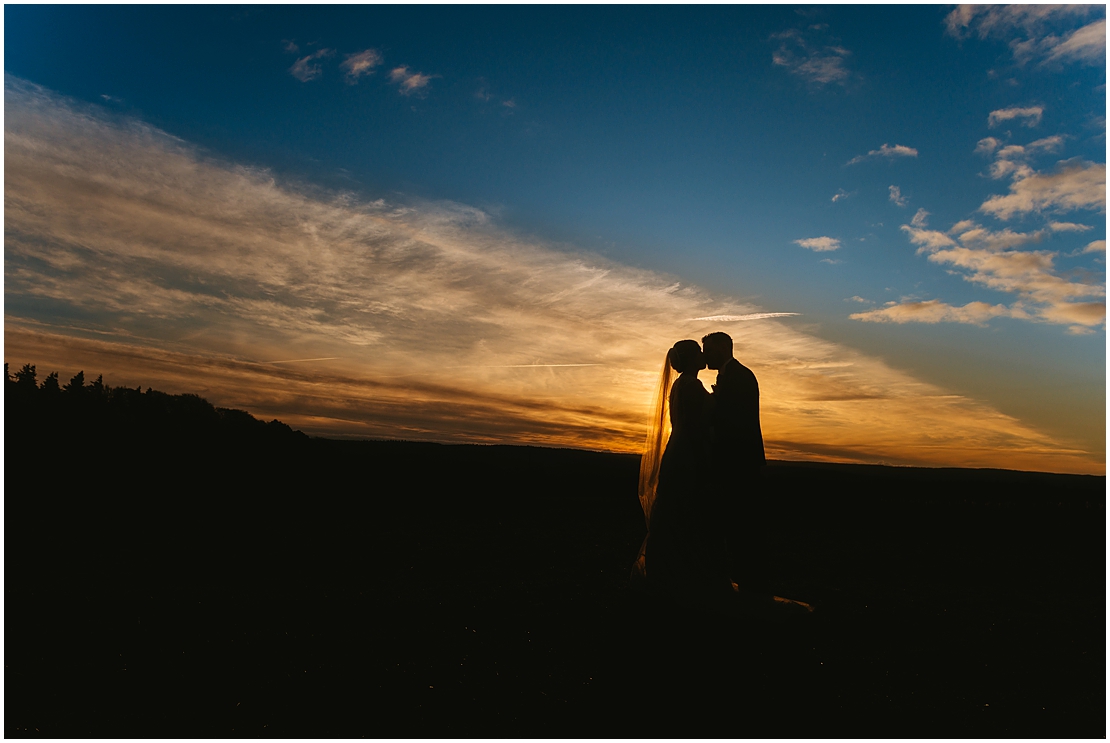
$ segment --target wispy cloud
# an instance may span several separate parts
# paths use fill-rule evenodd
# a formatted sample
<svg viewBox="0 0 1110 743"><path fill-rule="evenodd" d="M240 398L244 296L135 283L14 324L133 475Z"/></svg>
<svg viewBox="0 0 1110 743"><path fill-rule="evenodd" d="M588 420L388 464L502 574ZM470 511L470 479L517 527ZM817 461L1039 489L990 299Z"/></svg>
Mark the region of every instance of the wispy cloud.
<svg viewBox="0 0 1110 743"><path fill-rule="evenodd" d="M897 145L892 146L884 143L879 149L869 151L867 154L857 156L848 161L848 165L855 164L870 159L884 158L891 160L901 157L917 157L919 153L917 149L902 145Z"/></svg>
<svg viewBox="0 0 1110 743"><path fill-rule="evenodd" d="M1103 62L1105 58L1106 38L1106 19L1101 19L1075 31L1058 42L1054 39L1041 46L1045 53L1046 62L1057 61L1073 61L1094 64Z"/></svg>
<svg viewBox="0 0 1110 743"><path fill-rule="evenodd" d="M988 116L988 126L992 128L1004 122L1016 119L1020 120L1023 125L1027 127L1036 127L1041 121L1044 109L1040 106L1033 106L1031 107L1013 107L991 111Z"/></svg>
<svg viewBox="0 0 1110 743"><path fill-rule="evenodd" d="M847 198L852 195L843 189L838 189L837 193L832 196L831 201L834 203Z"/></svg>
<svg viewBox="0 0 1110 743"><path fill-rule="evenodd" d="M995 316L1069 325L1070 332L1080 334L1105 323L1105 282L1087 273L1059 274L1054 267L1058 252L1025 249L1057 233L1082 232L1091 228L1075 222L1048 221L1038 230L989 229L971 220L960 220L946 232L927 229L924 210L919 210L910 223L900 228L927 259L971 283L1015 297L1009 306L976 301L959 308L936 300L911 299L851 316L856 320L875 322L958 322L982 325ZM1048 211L1105 210L1105 165L1076 160L1061 161L1051 173L1037 172L1027 161L1034 156L1058 152L1065 139L1056 134L1022 145L1006 145L994 138L981 139L975 151L995 157L991 176L1011 178L1010 193L991 196L980 207L980 211L1002 220ZM1011 109L1002 119L1036 115L1041 113ZM1071 256L1083 255L1086 251L1074 251Z"/></svg>
<svg viewBox="0 0 1110 743"><path fill-rule="evenodd" d="M1056 272L1054 264L1057 254L1050 251L1034 251L1015 249L1028 244L1040 242L1050 230L1020 233L1009 230L993 231L962 221L957 239L938 231L920 229L909 225L901 226L912 242L919 246L918 253L927 254L929 261L949 268L967 281L995 291L1012 294L1018 299L1008 307L975 301L963 307L953 307L938 300L901 302L879 309L852 315L853 319L878 322L960 322L981 325L995 316L1087 327L1102 325L1105 321L1104 284L1066 278Z"/></svg>
<svg viewBox="0 0 1110 743"><path fill-rule="evenodd" d="M335 50L325 48L298 59L289 69L290 74L297 79L303 82L308 82L317 78L322 74L322 68L317 64L313 64L314 60L332 56Z"/></svg>
<svg viewBox="0 0 1110 743"><path fill-rule="evenodd" d="M400 66L391 70L390 75L391 81L397 84L402 95L408 96L415 94L422 95L425 91L425 89L433 78L438 77L438 75L428 75L423 73L411 71L407 66Z"/></svg>
<svg viewBox="0 0 1110 743"><path fill-rule="evenodd" d="M792 30L773 35L771 38L780 42L778 49L772 55L772 61L774 65L783 67L812 84L819 86L833 83L844 84L852 77L846 65L847 58L851 55L850 51L835 43L822 43L819 39L826 37L822 32L827 31L827 25L811 26L807 32Z"/></svg>
<svg viewBox="0 0 1110 743"><path fill-rule="evenodd" d="M895 185L890 185L888 189L889 193L889 201L900 207L905 207L908 203L908 199L902 195L900 188Z"/></svg>
<svg viewBox="0 0 1110 743"><path fill-rule="evenodd" d="M284 51L287 53L297 53L300 49L298 45L292 40L283 40L282 42Z"/></svg>
<svg viewBox="0 0 1110 743"><path fill-rule="evenodd" d="M361 52L347 55L340 66L344 71L346 81L350 84L356 84L359 77L373 74L376 68L384 61L380 51L373 49L367 49Z"/></svg>
<svg viewBox="0 0 1110 743"><path fill-rule="evenodd" d="M271 172L216 161L179 140L138 122L114 123L93 109L8 77L5 86L5 351L10 359L69 374L92 368L114 384L200 393L219 405L239 407L316 434L454 441L510 442L638 451L664 351L680 338L698 338L723 321L685 319L773 314L651 272L540 244L503 230L483 211L451 203L371 201L282 182ZM729 325L741 359L759 374L764 432L770 456L1101 472L1101 455L1070 447L982 404L915 379L875 359L798 330L780 317ZM269 358L296 363L259 364Z"/></svg>
<svg viewBox="0 0 1110 743"><path fill-rule="evenodd" d="M1103 5L960 5L946 17L945 22L949 34L961 39L976 36L981 39L993 38L1008 42L1016 63L1024 64L1037 60L1043 65L1071 62L1087 64L1101 64L1105 57L1105 17L1085 24L1090 15L1105 11Z"/></svg>
<svg viewBox="0 0 1110 743"><path fill-rule="evenodd" d="M923 208L919 208L912 218L910 223L912 227L919 228L923 228L927 226L928 217L930 213Z"/></svg>
<svg viewBox="0 0 1110 743"><path fill-rule="evenodd" d="M840 248L841 244L839 239L824 236L819 237L800 239L794 240L794 243L802 247L818 252L834 251Z"/></svg>

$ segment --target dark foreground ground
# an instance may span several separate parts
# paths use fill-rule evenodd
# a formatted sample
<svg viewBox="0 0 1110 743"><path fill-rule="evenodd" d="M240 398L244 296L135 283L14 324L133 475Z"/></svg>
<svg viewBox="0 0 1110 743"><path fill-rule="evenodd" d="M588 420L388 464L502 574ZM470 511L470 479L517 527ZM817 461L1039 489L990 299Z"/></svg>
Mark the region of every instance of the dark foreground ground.
<svg viewBox="0 0 1110 743"><path fill-rule="evenodd" d="M542 449L306 440L254 448L110 441L90 436L31 441L6 431L5 736L88 737L713 737L1105 737L1105 478L772 462L766 477L776 506L768 524L772 581L780 594L816 603L816 614L775 623L713 618L647 603L629 590L629 569L645 530L636 495L637 457Z"/></svg>

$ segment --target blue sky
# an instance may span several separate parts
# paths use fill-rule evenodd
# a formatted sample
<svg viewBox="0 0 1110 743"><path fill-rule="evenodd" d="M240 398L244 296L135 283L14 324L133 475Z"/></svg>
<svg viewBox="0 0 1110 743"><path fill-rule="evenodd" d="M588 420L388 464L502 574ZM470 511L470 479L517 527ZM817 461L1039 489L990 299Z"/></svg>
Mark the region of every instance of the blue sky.
<svg viewBox="0 0 1110 743"><path fill-rule="evenodd" d="M50 132L72 144L85 135L78 121L98 121L103 132L73 152L104 146L136 153L136 126L158 133L162 155L184 147L191 162L272 182L285 194L384 208L382 219L430 219L448 212L475 245L506 241L687 285L726 309L798 313L787 318L709 323L736 336L792 334L822 342L984 408L1104 467L1105 430L1105 38L1103 6L965 9L952 6L844 7L185 7L6 6L5 11L6 133L9 150L22 122L61 121ZM42 265L11 245L15 228L23 247L43 242L6 193L6 327L32 323L67 337L125 337L122 317L42 299L65 260ZM142 337L149 348L183 341L151 320ZM814 452L826 443L784 434L784 451ZM187 352L250 356L249 347L228 343ZM384 374L360 356L343 373L349 378ZM489 438L547 441L526 427ZM784 433L790 415L808 415L800 398L782 410ZM747 352L756 371L765 348L753 338ZM600 313L623 284L592 300ZM30 158L26 182L45 183ZM673 331L699 338L703 328L678 325ZM377 326L378 344L402 343ZM433 420L412 436L437 436ZM517 395L539 394L531 381Z"/></svg>

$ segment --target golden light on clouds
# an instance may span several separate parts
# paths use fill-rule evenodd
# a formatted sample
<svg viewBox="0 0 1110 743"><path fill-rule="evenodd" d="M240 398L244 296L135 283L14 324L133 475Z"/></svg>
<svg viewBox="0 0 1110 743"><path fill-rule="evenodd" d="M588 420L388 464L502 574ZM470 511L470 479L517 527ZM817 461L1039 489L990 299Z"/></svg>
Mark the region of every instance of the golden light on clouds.
<svg viewBox="0 0 1110 743"><path fill-rule="evenodd" d="M5 357L11 364L36 363L41 371L104 373L106 383L202 394L217 405L244 408L263 418L277 417L310 434L536 444L637 451L663 354L674 341L724 329L734 336L739 357L761 380L764 435L770 457L1103 472L1104 456L1065 445L974 400L949 394L874 359L792 328L789 317L708 293L665 276L546 246L500 229L484 212L457 204L365 202L352 194L321 192L311 186L276 182L269 172L211 160L181 141L131 120L115 120L8 77L5 88Z"/></svg>

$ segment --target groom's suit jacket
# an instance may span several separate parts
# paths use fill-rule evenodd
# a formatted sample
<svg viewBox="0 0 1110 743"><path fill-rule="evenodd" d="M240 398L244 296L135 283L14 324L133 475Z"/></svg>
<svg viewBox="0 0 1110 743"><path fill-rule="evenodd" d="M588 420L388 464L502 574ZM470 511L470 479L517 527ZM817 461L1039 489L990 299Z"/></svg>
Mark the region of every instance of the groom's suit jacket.
<svg viewBox="0 0 1110 743"><path fill-rule="evenodd" d="M714 402L713 415L715 458L721 471L734 471L766 465L766 461L759 417L759 392L757 379L752 371L733 358L718 373L713 395Z"/></svg>

